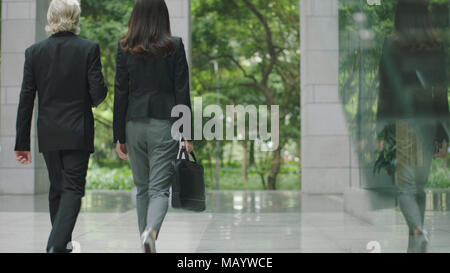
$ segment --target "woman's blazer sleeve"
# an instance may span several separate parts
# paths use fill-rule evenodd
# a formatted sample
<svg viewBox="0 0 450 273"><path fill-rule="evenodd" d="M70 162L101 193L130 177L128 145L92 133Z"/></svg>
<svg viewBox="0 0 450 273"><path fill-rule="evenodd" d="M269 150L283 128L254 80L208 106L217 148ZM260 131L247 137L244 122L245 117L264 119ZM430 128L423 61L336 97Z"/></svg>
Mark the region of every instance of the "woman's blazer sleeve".
<svg viewBox="0 0 450 273"><path fill-rule="evenodd" d="M175 93L176 105L186 105L191 111L191 116L189 117L191 121L191 133L189 134L183 130L183 136L188 140L192 140L193 125L192 121L192 112L190 92L190 79L189 68L185 50L184 43L180 37L175 56L175 81L174 85L175 89Z"/></svg>

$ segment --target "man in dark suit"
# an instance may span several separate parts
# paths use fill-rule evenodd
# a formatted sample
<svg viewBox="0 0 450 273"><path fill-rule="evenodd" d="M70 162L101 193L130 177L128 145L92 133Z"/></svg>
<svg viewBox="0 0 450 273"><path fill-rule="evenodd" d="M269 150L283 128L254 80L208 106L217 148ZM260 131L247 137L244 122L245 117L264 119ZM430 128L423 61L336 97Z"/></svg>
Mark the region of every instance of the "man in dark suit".
<svg viewBox="0 0 450 273"><path fill-rule="evenodd" d="M77 36L79 32L80 6L78 1L70 0L53 0L49 6L47 31L51 36L47 39L33 45L26 50L23 80L17 117L16 158L22 164L31 164L30 141L30 132L34 103L37 91L38 97L38 135L39 151L43 153L48 170L51 184L49 196L49 204L52 228L47 247L47 252L66 252L67 245L71 240L71 236L81 205L81 199L84 195L87 171L90 154L94 152L94 122L92 108L98 106L105 98L107 94L107 89L103 78L99 46L93 42L82 39Z"/></svg>

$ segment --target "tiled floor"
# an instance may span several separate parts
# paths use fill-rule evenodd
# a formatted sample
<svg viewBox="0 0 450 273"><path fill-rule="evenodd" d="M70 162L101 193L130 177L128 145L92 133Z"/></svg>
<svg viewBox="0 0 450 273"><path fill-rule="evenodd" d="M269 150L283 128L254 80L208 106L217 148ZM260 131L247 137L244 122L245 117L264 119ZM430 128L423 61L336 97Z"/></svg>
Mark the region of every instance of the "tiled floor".
<svg viewBox="0 0 450 273"><path fill-rule="evenodd" d="M343 202L341 196L305 196L298 192L240 192L222 191L208 193L208 211L201 213L193 213L170 209L162 228L157 244L159 252L298 252L369 252L366 247L371 240L379 242L382 252L405 252L407 241L407 230L401 213L395 213L394 221L387 221L385 225L371 225L343 212ZM82 252L140 252L139 237L137 230L137 222L132 192L88 192L83 203L83 207L74 232L74 240L80 243ZM0 252L43 252L50 229L46 195L38 196L0 196ZM429 250L433 252L450 252L450 217L447 210L428 209L427 214L426 227L431 233L431 242Z"/></svg>

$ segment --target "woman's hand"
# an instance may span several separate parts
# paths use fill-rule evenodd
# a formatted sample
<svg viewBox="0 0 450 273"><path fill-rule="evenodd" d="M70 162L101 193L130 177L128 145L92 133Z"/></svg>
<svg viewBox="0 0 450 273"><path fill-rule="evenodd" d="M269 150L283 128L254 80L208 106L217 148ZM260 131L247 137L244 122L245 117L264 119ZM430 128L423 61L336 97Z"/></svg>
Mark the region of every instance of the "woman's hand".
<svg viewBox="0 0 450 273"><path fill-rule="evenodd" d="M127 153L126 146L125 144L120 144L122 143L118 142L117 141L115 150L119 158L123 160L127 160L129 157Z"/></svg>
<svg viewBox="0 0 450 273"><path fill-rule="evenodd" d="M186 150L189 155L194 149L194 146L192 141L184 141L184 144L183 142L182 147L185 147Z"/></svg>

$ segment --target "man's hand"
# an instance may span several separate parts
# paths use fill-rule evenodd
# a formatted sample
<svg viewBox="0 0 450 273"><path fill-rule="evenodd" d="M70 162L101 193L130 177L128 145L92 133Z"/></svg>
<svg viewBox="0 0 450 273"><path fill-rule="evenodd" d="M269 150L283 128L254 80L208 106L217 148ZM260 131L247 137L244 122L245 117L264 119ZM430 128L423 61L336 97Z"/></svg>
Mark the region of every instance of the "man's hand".
<svg viewBox="0 0 450 273"><path fill-rule="evenodd" d="M16 160L20 163L24 165L27 165L32 163L31 152L29 151L16 151L15 154Z"/></svg>
<svg viewBox="0 0 450 273"><path fill-rule="evenodd" d="M116 143L116 147L115 149L117 154L119 158L123 160L127 160L129 157L127 153L126 146L125 144L122 144L118 142Z"/></svg>

